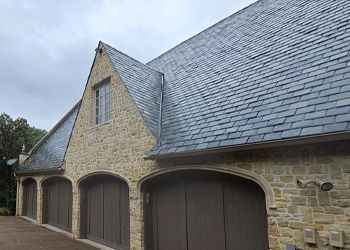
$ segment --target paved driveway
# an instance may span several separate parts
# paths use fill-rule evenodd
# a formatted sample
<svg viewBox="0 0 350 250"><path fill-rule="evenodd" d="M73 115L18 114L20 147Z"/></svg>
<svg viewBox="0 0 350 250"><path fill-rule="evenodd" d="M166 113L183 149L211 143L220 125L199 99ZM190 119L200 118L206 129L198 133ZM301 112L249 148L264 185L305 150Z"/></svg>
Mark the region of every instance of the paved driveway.
<svg viewBox="0 0 350 250"><path fill-rule="evenodd" d="M87 245L83 243L76 240L71 239L64 235L53 231L44 227L37 225L22 218L18 217L10 217L0 216L0 250L62 250L66 249L73 250L96 250L96 248Z"/></svg>

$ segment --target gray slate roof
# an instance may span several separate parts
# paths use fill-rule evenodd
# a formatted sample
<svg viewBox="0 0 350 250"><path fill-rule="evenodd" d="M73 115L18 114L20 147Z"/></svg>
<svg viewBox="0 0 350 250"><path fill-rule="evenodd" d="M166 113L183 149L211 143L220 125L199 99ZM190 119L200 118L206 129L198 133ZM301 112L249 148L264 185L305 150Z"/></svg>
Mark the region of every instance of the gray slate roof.
<svg viewBox="0 0 350 250"><path fill-rule="evenodd" d="M108 44L101 43L105 49L116 69L123 81L146 123L155 137L157 136L160 107L161 86L162 74L158 72L146 65L109 46Z"/></svg>
<svg viewBox="0 0 350 250"><path fill-rule="evenodd" d="M47 170L54 170L62 166L64 161L64 157L70 137L80 105L80 101L69 111L39 143L33 148L29 154L29 156L23 165L19 170L19 172L27 172Z"/></svg>
<svg viewBox="0 0 350 250"><path fill-rule="evenodd" d="M272 141L307 136L350 131L350 0L260 0L189 39L146 64L165 75L161 144L151 150L150 155L153 156Z"/></svg>

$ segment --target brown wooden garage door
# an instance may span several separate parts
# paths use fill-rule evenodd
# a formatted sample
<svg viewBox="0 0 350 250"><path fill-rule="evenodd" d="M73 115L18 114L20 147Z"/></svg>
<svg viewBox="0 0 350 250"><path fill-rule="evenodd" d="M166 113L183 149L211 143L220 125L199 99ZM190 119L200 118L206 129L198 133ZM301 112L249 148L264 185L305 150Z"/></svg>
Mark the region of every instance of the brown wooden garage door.
<svg viewBox="0 0 350 250"><path fill-rule="evenodd" d="M35 180L31 179L28 179L23 182L23 215L27 216L31 218L36 219L37 217L37 185Z"/></svg>
<svg viewBox="0 0 350 250"><path fill-rule="evenodd" d="M105 175L92 177L82 189L82 216L86 222L82 221L82 230L83 232L85 227L87 231L82 233L82 236L97 242L120 249L129 249L129 205L128 188L125 183L112 176Z"/></svg>
<svg viewBox="0 0 350 250"><path fill-rule="evenodd" d="M47 223L67 231L71 232L72 210L72 186L70 181L66 179L57 177L58 178L52 178L48 180L43 184L44 192L44 223Z"/></svg>
<svg viewBox="0 0 350 250"><path fill-rule="evenodd" d="M210 173L201 172L189 172L166 177L150 185L145 194L145 220L146 246L147 250L231 250L235 249L254 250L268 250L267 221L264 193L256 184L242 179Z"/></svg>

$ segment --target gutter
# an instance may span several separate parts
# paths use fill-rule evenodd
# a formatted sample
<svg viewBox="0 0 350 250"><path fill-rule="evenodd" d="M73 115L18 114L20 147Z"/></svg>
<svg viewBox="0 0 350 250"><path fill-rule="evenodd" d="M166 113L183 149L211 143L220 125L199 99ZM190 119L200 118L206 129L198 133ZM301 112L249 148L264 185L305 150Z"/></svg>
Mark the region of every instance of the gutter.
<svg viewBox="0 0 350 250"><path fill-rule="evenodd" d="M164 84L164 75L165 74L161 73L162 74L161 87L160 105L159 117L158 124L158 128L157 141L157 145L160 146L161 144L161 140L162 126L162 121L163 105L163 100Z"/></svg>
<svg viewBox="0 0 350 250"><path fill-rule="evenodd" d="M59 167L51 169L40 169L24 171L18 171L15 173L19 179L20 176L32 175L37 174L60 174L64 172L65 171L64 164L65 166L65 162L63 162Z"/></svg>
<svg viewBox="0 0 350 250"><path fill-rule="evenodd" d="M64 169L55 169L51 170L43 169L39 169L37 170L29 171L17 172L16 174L19 176L25 176L37 174L59 174L64 172Z"/></svg>
<svg viewBox="0 0 350 250"><path fill-rule="evenodd" d="M249 144L242 144L231 146L223 147L219 147L207 149L193 151L173 153L168 154L156 155L151 155L143 158L146 160L158 160L174 158L195 156L215 154L233 152L251 150L262 149L266 149L280 147L284 147L300 145L319 143L338 141L350 139L350 131L346 131L348 132L331 133L319 135L307 136L296 138L285 139L273 141L253 143Z"/></svg>

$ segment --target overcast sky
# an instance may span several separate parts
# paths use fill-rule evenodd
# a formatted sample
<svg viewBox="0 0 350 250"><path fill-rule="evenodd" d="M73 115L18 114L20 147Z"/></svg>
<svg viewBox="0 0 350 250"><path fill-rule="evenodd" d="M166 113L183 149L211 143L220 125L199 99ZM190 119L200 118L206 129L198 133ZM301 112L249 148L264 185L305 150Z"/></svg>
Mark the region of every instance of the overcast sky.
<svg viewBox="0 0 350 250"><path fill-rule="evenodd" d="M94 51L99 40L103 41L133 57L145 63L167 50L213 24L256 1L257 0L0 0L0 94L0 113L5 112L14 118L21 117L26 118L30 125L48 130L52 128L65 113L81 98L94 55Z"/></svg>

